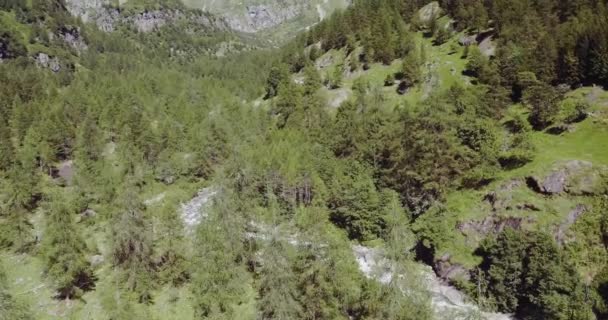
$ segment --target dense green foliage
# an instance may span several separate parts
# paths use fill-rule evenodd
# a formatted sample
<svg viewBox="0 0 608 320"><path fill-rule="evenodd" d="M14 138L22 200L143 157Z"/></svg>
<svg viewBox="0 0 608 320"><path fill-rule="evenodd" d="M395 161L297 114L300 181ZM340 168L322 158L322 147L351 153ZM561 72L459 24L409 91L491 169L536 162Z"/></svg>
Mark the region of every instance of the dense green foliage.
<svg viewBox="0 0 608 320"><path fill-rule="evenodd" d="M479 282L482 289L479 293L482 300L489 305L494 306L498 309L517 314L521 319L589 319L591 311L585 297L584 288L576 275L576 271L565 255L559 250L553 240L545 234L535 233L525 234L508 229L495 239L491 238L484 242L479 249L479 254L483 256L484 260L479 268L481 272Z"/></svg>
<svg viewBox="0 0 608 320"><path fill-rule="evenodd" d="M486 190L533 162L540 152L538 137L560 130L567 131L590 116L588 101L565 95L569 89L556 85L608 84L606 3L601 1L440 1L443 11L426 18L417 11L429 1L399 0L360 0L344 11L339 11L279 49L249 51L251 40L223 29L193 25L185 18L144 33L124 23L108 34L69 15L62 0L0 1L0 246L7 257L25 257L41 262L41 281L50 285L43 293L68 307L65 316L78 318L95 309L100 319L161 319L157 310L180 304L181 318L209 319L431 319L435 314L414 259L434 264L445 243L459 243L465 228L451 218L454 208L445 204L453 194ZM550 233L562 225L552 225L538 232L492 226L492 232L464 241L477 260L459 283L484 308L515 314L522 319L591 319L608 313L606 245L608 222L603 192L585 190L571 198L593 206L573 228L578 238L557 244ZM385 285L366 277L357 269L352 243L377 244L391 262L392 277ZM0 273L0 319L30 319L29 307L16 296L14 286ZM118 12L123 18L153 10L179 10L184 16L211 15L183 7L179 1L130 1ZM429 71L437 64L439 48L447 47L463 67L449 78ZM489 35L497 46L494 56L475 44L459 47L457 38L468 33ZM196 220L180 211L197 189L210 197ZM525 203L530 224L556 214ZM327 95L344 92L348 98L330 109ZM85 42L86 50L64 41L66 33ZM375 70L389 70L373 82ZM569 199L539 195L545 201ZM592 270L583 278L580 270Z"/></svg>

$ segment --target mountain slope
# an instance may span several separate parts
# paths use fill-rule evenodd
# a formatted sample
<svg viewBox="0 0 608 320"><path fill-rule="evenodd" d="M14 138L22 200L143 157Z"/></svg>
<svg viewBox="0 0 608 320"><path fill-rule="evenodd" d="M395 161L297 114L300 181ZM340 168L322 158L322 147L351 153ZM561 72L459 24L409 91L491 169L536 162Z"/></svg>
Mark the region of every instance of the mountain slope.
<svg viewBox="0 0 608 320"><path fill-rule="evenodd" d="M293 30L290 37L300 30L310 26L327 17L335 10L344 8L351 2L348 0L319 0L309 1L293 0L275 1L253 0L241 1L193 0L186 0L185 3L190 6L208 11L224 17L231 28L237 31L249 33L264 31L275 28L285 28Z"/></svg>
<svg viewBox="0 0 608 320"><path fill-rule="evenodd" d="M486 1L360 0L320 21L325 3L257 1L251 15L240 26L267 28L253 33L232 31L222 13L242 18L244 3L207 1L219 14L186 7L178 1L10 0L0 2L0 318L8 314L10 320L92 319L96 320L167 319L333 319L337 320L604 319L608 312L608 150L608 93L597 85L608 80L605 4L597 1ZM244 45L275 41L270 36L291 40L277 50ZM297 30L315 23L305 34Z"/></svg>

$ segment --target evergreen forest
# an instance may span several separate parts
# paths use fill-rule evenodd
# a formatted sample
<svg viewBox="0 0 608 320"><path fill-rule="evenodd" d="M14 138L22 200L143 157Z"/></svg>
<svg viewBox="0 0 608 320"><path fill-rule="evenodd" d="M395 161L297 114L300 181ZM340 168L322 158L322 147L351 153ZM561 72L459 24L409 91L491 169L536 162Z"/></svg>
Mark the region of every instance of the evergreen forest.
<svg viewBox="0 0 608 320"><path fill-rule="evenodd" d="M0 0L0 320L61 319L122 320L208 319L219 320L423 320L428 319L545 320L608 320L608 0L313 0L216 2L205 0Z"/></svg>

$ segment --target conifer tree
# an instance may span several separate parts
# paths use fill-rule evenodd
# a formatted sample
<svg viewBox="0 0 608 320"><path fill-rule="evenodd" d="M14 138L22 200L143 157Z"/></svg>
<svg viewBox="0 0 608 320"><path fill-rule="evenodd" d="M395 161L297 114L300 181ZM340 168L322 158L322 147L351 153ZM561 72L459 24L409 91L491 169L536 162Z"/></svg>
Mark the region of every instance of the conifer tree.
<svg viewBox="0 0 608 320"><path fill-rule="evenodd" d="M421 78L421 63L419 59L419 54L416 50L412 50L404 59L402 65L402 81L400 87L405 89L413 86L420 82Z"/></svg>
<svg viewBox="0 0 608 320"><path fill-rule="evenodd" d="M302 88L298 85L290 81L282 84L279 88L281 93L274 102L273 111L278 117L278 126L283 127L285 126L289 118L302 104L302 98L303 92Z"/></svg>
<svg viewBox="0 0 608 320"><path fill-rule="evenodd" d="M250 276L245 267L245 260L246 252L243 246L244 230L245 223L239 215L239 211L234 202L230 203L233 198L225 194L218 196L205 222L200 225L196 231L196 249L192 279L196 315L201 318L220 319L232 319L237 317L237 306L247 301L246 293L251 281Z"/></svg>
<svg viewBox="0 0 608 320"><path fill-rule="evenodd" d="M90 289L93 285L93 275L86 257L86 245L74 221L75 211L70 207L74 205L63 195L57 190L50 198L48 205L48 215L45 232L42 243L43 253L47 274L54 284L58 297L67 299L76 298L82 295L83 291Z"/></svg>
<svg viewBox="0 0 608 320"><path fill-rule="evenodd" d="M260 260L261 267L258 271L259 280L258 291L259 289L258 309L261 319L298 319L302 318L303 312L303 307L300 302L300 294L297 289L297 278L293 270L291 247L281 237L279 229L275 229L272 234L268 235L269 238L262 248L262 252ZM279 221L280 211L276 196L270 192L266 196L268 200L268 214L274 222Z"/></svg>
<svg viewBox="0 0 608 320"><path fill-rule="evenodd" d="M153 279L155 275L153 269L151 237L150 233L149 224L146 220L143 210L143 206L137 194L138 189L134 183L133 177L127 177L127 181L124 186L119 203L120 205L120 211L115 214L112 225L112 239L111 256L113 265L118 269L120 282L126 290L133 292L137 294L140 302L149 302L151 299L151 290L153 287Z"/></svg>
<svg viewBox="0 0 608 320"><path fill-rule="evenodd" d="M273 66L270 70L267 80L266 87L266 98L272 98L278 95L279 91L279 87L284 83L289 81L290 75L288 66L282 63L278 63Z"/></svg>
<svg viewBox="0 0 608 320"><path fill-rule="evenodd" d="M262 266L260 272L260 282L258 308L261 314L261 319L302 319L303 307L299 302L300 298L296 287L297 279L293 271L288 253L287 244L275 238L270 240L269 244L265 246L262 258Z"/></svg>
<svg viewBox="0 0 608 320"><path fill-rule="evenodd" d="M388 283L372 292L373 297L378 303L378 307L371 310L377 318L384 319L408 320L421 319L432 319L433 315L429 299L425 291L425 284L415 269L416 268L408 254L414 246L416 240L414 235L409 228L407 216L402 208L397 194L392 191L386 191L384 196L387 203L384 209L387 216L387 227L386 238L387 256L392 274ZM404 294L404 290L408 290L409 294Z"/></svg>
<svg viewBox="0 0 608 320"><path fill-rule="evenodd" d="M303 251L298 256L295 263L295 271L298 276L298 288L301 293L300 301L304 308L302 319L339 319L343 316L340 313L341 302L336 294L338 290L334 288L334 284L331 277L332 273L330 269L333 263L331 261L327 263L325 262L327 258L323 258L324 253L322 249L318 248L313 253L312 249L302 248Z"/></svg>
<svg viewBox="0 0 608 320"><path fill-rule="evenodd" d="M530 123L537 129L543 129L554 123L559 112L559 94L554 88L549 85L542 82L531 86L524 92L524 101L531 110L530 115Z"/></svg>
<svg viewBox="0 0 608 320"><path fill-rule="evenodd" d="M314 65L310 65L304 68L304 95L310 95L316 92L319 87L321 86L322 82L321 77L316 69Z"/></svg>
<svg viewBox="0 0 608 320"><path fill-rule="evenodd" d="M101 134L97 126L91 116L87 116L82 124L78 129L76 139L74 156L76 169L75 176L75 183L78 187L78 189L83 196L86 202L92 201L95 196L99 172L99 165L97 161L100 159L102 147L100 143L101 139Z"/></svg>
<svg viewBox="0 0 608 320"><path fill-rule="evenodd" d="M3 113L0 110L0 172L7 172L12 164L14 160L14 151L11 139L10 128L9 130L8 122L5 118Z"/></svg>

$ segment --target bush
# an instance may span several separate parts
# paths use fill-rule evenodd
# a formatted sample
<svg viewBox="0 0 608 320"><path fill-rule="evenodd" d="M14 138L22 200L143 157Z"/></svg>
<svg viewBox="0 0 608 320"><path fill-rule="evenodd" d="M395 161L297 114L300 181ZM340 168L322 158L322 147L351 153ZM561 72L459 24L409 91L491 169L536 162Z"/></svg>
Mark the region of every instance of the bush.
<svg viewBox="0 0 608 320"><path fill-rule="evenodd" d="M384 85L388 87L393 86L395 83L395 79L394 75L390 74L385 78L384 83Z"/></svg>
<svg viewBox="0 0 608 320"><path fill-rule="evenodd" d="M575 99L566 99L560 106L559 114L557 116L558 121L568 124L580 122L586 119L589 106L587 102L581 99L573 100Z"/></svg>

